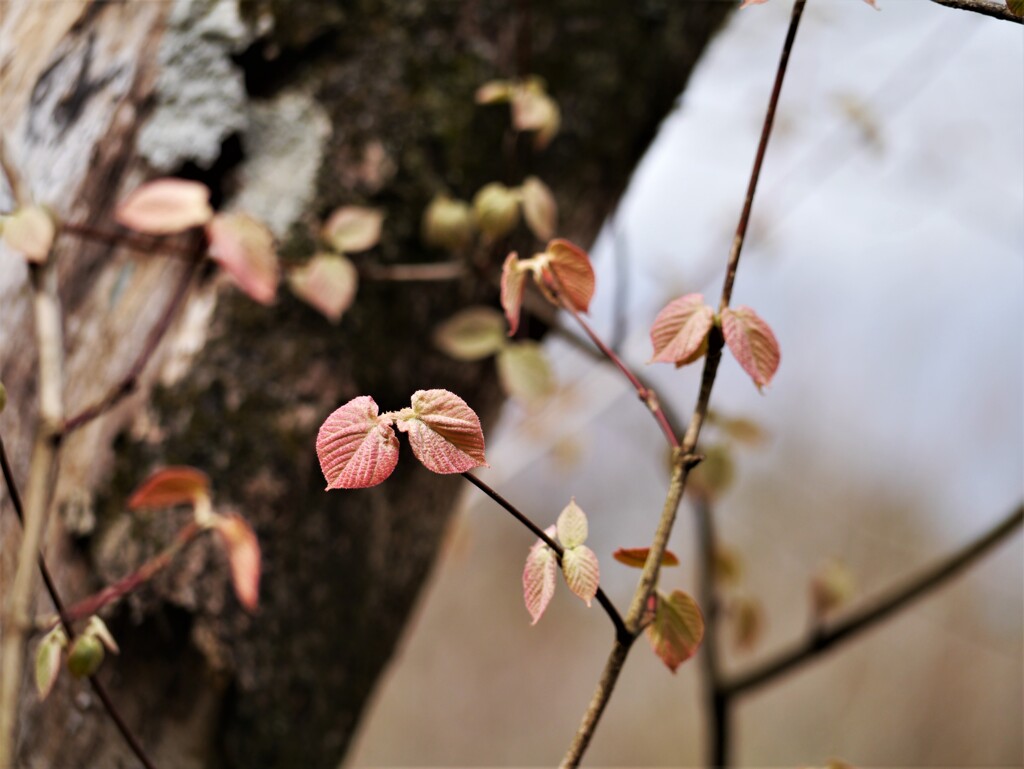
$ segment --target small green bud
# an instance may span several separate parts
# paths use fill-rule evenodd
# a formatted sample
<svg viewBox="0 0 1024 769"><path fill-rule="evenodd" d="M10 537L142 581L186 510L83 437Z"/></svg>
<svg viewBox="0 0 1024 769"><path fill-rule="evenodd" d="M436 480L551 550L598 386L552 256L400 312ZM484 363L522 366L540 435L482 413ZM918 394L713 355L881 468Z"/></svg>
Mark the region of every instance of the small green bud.
<svg viewBox="0 0 1024 769"><path fill-rule="evenodd" d="M422 225L422 238L427 245L454 251L462 250L470 243L475 227L469 205L463 201L455 200L443 195L438 195L430 203L424 213Z"/></svg>
<svg viewBox="0 0 1024 769"><path fill-rule="evenodd" d="M496 240L510 233L519 223L519 213L520 195L500 183L492 182L480 189L474 198L473 207L478 227L489 239Z"/></svg>
<svg viewBox="0 0 1024 769"><path fill-rule="evenodd" d="M97 671L103 661L105 654L103 644L95 635L85 634L76 638L71 645L66 664L70 673L77 678L90 676Z"/></svg>

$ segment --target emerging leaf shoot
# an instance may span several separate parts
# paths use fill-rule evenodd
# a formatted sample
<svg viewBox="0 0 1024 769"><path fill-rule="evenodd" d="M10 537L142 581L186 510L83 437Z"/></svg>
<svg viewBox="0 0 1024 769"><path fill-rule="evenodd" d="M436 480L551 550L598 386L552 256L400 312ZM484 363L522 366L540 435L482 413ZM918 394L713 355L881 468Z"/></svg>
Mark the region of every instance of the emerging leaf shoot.
<svg viewBox="0 0 1024 769"><path fill-rule="evenodd" d="M408 435L415 456L431 471L441 474L461 473L486 464L484 453L484 438L478 416L460 397L444 389L419 390L412 395L411 407L396 415L396 426Z"/></svg>
<svg viewBox="0 0 1024 769"><path fill-rule="evenodd" d="M493 242L511 233L519 223L519 208L520 198L519 193L498 182L493 182L486 185L478 191L473 200L473 210L477 226L484 235Z"/></svg>
<svg viewBox="0 0 1024 769"><path fill-rule="evenodd" d="M422 224L422 238L425 244L451 251L460 251L468 247L472 240L476 228L472 211L468 203L450 198L440 194L431 201L424 213Z"/></svg>
<svg viewBox="0 0 1024 769"><path fill-rule="evenodd" d="M770 327L749 307L723 309L721 317L722 328L726 343L735 358L752 379L759 390L768 385L776 372L780 361L780 351L778 343Z"/></svg>
<svg viewBox="0 0 1024 769"><path fill-rule="evenodd" d="M506 345L504 320L501 314L492 308L481 306L473 306L460 311L440 325L435 331L433 339L435 344L440 350L456 360L469 361L480 360L498 352Z"/></svg>
<svg viewBox="0 0 1024 769"><path fill-rule="evenodd" d="M60 663L62 652L67 646L68 642L67 636L63 628L59 625L50 631L40 640L36 653L34 674L37 691L41 700L45 700L52 690L60 671Z"/></svg>
<svg viewBox="0 0 1024 769"><path fill-rule="evenodd" d="M31 205L19 209L6 219L3 226L3 242L14 251L21 253L30 262L40 264L46 261L56 236L56 224L53 217L47 209L38 205Z"/></svg>
<svg viewBox="0 0 1024 769"><path fill-rule="evenodd" d="M651 362L662 362L673 363L678 367L694 361L703 356L707 347L707 337L714 323L714 310L704 303L703 295L694 293L683 296L672 301L659 312L651 328L650 335L654 351L654 355Z"/></svg>
<svg viewBox="0 0 1024 769"><path fill-rule="evenodd" d="M530 339L506 344L497 354L497 369L500 383L504 392L511 397L528 405L535 404L551 395L555 389L555 380L550 364L542 346Z"/></svg>
<svg viewBox="0 0 1024 769"><path fill-rule="evenodd" d="M322 238L338 253L351 253L365 251L376 245L380 239L384 217L384 213L378 209L356 206L345 206L335 210L329 217L322 230Z"/></svg>

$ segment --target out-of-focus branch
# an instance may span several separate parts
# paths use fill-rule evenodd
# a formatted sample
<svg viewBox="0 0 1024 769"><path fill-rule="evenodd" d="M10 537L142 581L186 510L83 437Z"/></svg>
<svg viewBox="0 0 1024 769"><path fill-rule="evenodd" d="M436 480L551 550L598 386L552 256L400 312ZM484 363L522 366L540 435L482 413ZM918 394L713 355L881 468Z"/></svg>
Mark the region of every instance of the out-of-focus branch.
<svg viewBox="0 0 1024 769"><path fill-rule="evenodd" d="M1024 17L1013 14L1005 4L988 0L933 0L931 1L946 7L968 11L995 18L1020 24L1024 24Z"/></svg>

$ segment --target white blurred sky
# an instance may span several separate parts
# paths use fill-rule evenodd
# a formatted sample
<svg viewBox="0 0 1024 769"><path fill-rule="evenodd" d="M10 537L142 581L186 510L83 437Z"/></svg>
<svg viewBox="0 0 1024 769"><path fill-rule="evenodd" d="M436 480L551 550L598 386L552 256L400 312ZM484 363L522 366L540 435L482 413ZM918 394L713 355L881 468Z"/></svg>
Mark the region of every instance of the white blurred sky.
<svg viewBox="0 0 1024 769"><path fill-rule="evenodd" d="M723 363L712 406L756 419L773 435L768 450L740 454L739 482L717 511L724 538L748 554L750 579L770 612L763 652L798 636L805 623L807 577L825 554L846 558L866 592L931 560L1005 515L1024 492L1024 38L1021 27L915 0L880 0L880 13L855 0L810 0L794 51L735 289L734 303L751 305L773 326L783 350L780 374L762 397L733 361ZM530 629L519 591L521 563L531 539L473 495L411 634L380 694L351 760L354 765L541 764L557 760L583 709L607 648L606 621L561 596L538 626ZM1022 547L1020 534L959 586L824 666L740 708L740 761L750 764L821 764L834 753L858 765L1020 764L1022 756ZM614 281L613 240L629 268L627 356L683 414L691 410L700 368L643 367L651 352L646 329L664 302L691 290L716 298L791 5L774 0L736 14L704 59L635 179L615 224L593 251L599 268L595 323L608 332ZM550 343L565 390L546 411L527 417L513 405L487 447L492 469L482 475L547 526L572 494L591 516L591 544L603 560L602 581L612 598L625 606L636 575L610 561L612 548L648 541L665 492L660 433L619 377L568 351L556 340ZM593 764L667 764L699 760L694 665L670 677L638 647L623 689L593 747ZM688 554L692 526L683 512L672 546ZM674 582L692 590L692 574L685 568ZM567 445L579 456L574 464L559 459ZM632 696L651 705L641 719Z"/></svg>

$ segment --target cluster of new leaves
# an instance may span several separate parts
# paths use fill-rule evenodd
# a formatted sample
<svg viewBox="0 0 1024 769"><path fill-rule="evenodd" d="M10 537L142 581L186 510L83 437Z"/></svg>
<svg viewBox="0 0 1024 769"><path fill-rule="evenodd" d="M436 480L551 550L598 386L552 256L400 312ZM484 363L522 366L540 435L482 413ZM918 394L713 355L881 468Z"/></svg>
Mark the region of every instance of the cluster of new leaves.
<svg viewBox="0 0 1024 769"><path fill-rule="evenodd" d="M399 447L394 426L407 435L414 454L429 470L441 474L462 473L479 466L486 466L483 434L478 416L461 398L445 389L415 391L411 399L411 406L395 412L380 413L377 405L370 396L357 397L334 411L322 424L317 437L316 450L328 489L349 489L370 487L379 484L392 473L398 461Z"/></svg>
<svg viewBox="0 0 1024 769"><path fill-rule="evenodd" d="M540 619L554 595L556 576L559 566L570 590L584 601L589 608L598 589L600 578L597 555L584 544L588 535L588 524L586 515L573 498L560 514L555 525L545 530L548 537L557 541L561 548L561 553L542 539L538 539L529 551L523 573L523 587L525 604L534 625Z"/></svg>
<svg viewBox="0 0 1024 769"><path fill-rule="evenodd" d="M213 510L208 477L203 472L191 467L169 467L155 472L135 490L128 500L128 508L132 510L190 505L193 511L193 522L180 531L178 538L165 550L119 581L69 608L63 616L72 621L83 616L89 617L84 630L70 640L63 626L57 623L41 640L36 653L35 678L41 700L49 694L59 674L62 655L67 652L66 667L77 678L91 676L102 664L106 651L117 653L119 648L103 621L95 613L144 585L169 564L175 554L199 532L215 531L228 559L234 591L240 604L251 612L257 608L261 567L259 546L255 533L243 518L234 513L220 514Z"/></svg>
<svg viewBox="0 0 1024 769"><path fill-rule="evenodd" d="M501 302L509 327L508 336L514 335L519 324L526 278L530 274L543 295L552 303L560 307L564 306L576 312L587 313L595 288L595 276L589 257L584 250L564 239L556 239L549 242L545 251L527 259L520 259L515 252L510 253L504 262L501 280Z"/></svg>
<svg viewBox="0 0 1024 769"><path fill-rule="evenodd" d="M542 78L535 76L530 76L519 80L494 80L484 84L476 92L476 102L481 105L506 103L510 104L512 125L515 130L525 132L534 132L534 147L539 150L544 149L557 134L561 123L560 111L557 103L547 92L546 84Z"/></svg>
<svg viewBox="0 0 1024 769"><path fill-rule="evenodd" d="M657 315L651 329L650 336L654 351L652 362L674 363L677 368L700 359L707 351L709 333L715 325L720 325L726 344L731 352L759 389L769 384L779 365L780 359L779 345L770 327L749 307L726 307L718 314L707 304L701 294L689 294L671 301Z"/></svg>
<svg viewBox="0 0 1024 769"><path fill-rule="evenodd" d="M554 376L549 362L540 344L532 340L511 340L507 337L505 321L501 313L489 307L475 306L460 311L440 325L435 331L434 341L438 348L456 360L477 361L495 355L500 385L506 394L528 405L534 404L551 395L555 388Z"/></svg>
<svg viewBox="0 0 1024 769"><path fill-rule="evenodd" d="M158 179L142 185L117 207L117 222L130 229L152 235L169 235L204 226L209 255L244 292L257 302L270 305L275 299L281 272L273 235L263 222L243 212L214 212L209 204L210 190L201 183L178 179ZM380 239L383 213L375 209L347 205L334 211L320 232L324 246L307 264L289 269L287 279L293 293L336 323L353 301L357 288L357 270L345 254L371 249Z"/></svg>

